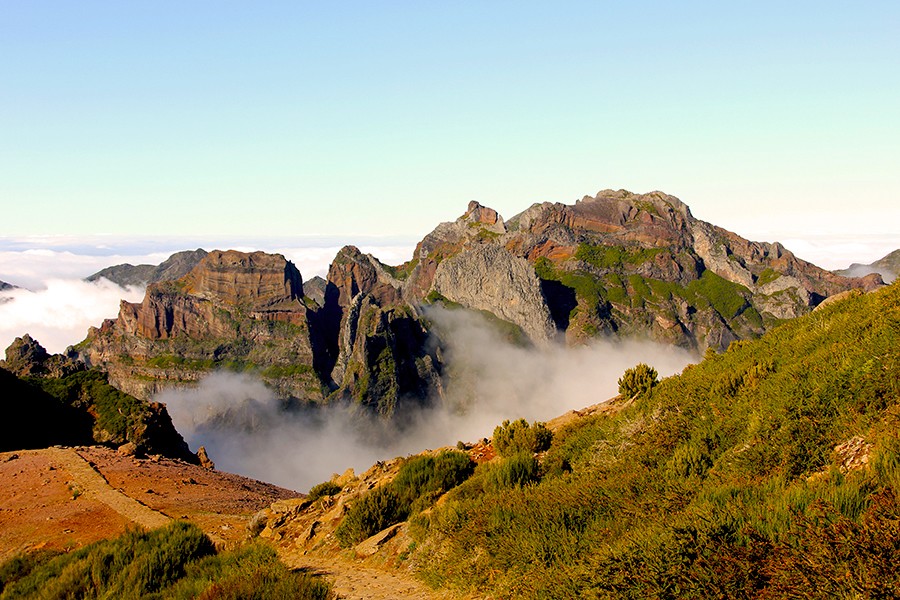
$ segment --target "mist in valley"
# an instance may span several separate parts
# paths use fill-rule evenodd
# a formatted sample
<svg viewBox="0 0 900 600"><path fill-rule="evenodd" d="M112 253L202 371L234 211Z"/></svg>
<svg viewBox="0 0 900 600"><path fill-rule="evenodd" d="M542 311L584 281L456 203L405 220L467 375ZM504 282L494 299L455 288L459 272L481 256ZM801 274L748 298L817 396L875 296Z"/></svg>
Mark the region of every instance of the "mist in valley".
<svg viewBox="0 0 900 600"><path fill-rule="evenodd" d="M174 423L194 451L203 444L218 468L302 491L351 467L359 474L377 461L492 436L494 427L506 419L548 420L566 412L606 401L617 393L617 380L626 369L642 361L655 367L662 377L677 373L697 358L688 351L643 341L599 340L588 346L568 347L556 343L522 348L501 337L478 313L432 307L426 315L441 334L446 361L444 397L431 399L427 406L406 404L390 422L376 417L356 405L335 403L319 408L286 408L259 380L245 374L215 372L193 388L163 391L154 399L166 403Z"/></svg>

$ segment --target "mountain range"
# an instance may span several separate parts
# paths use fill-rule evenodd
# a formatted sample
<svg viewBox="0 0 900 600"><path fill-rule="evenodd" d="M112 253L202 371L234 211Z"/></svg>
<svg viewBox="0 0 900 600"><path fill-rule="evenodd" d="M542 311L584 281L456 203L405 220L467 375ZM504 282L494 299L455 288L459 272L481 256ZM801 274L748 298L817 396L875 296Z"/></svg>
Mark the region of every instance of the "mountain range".
<svg viewBox="0 0 900 600"><path fill-rule="evenodd" d="M125 265L105 270L104 278L148 285L142 303L121 302L120 312L62 355L51 355L27 334L14 341L0 365L0 488L0 555L31 549L0 565L0 595L27 598L30 590L101 589L105 595L143 596L165 576L170 586L242 597L258 592L262 580L296 595L304 575L276 569L272 546L294 569L321 571L355 582L369 567L381 569L366 582L385 597L431 596L401 577L410 573L445 595L465 597L698 597L765 598L894 597L898 588L900 453L898 394L900 319L897 284L885 286L878 272L857 278L831 273L799 259L779 244L757 243L693 218L686 205L666 194L605 191L571 205L541 203L506 221L496 211L473 202L454 222L443 223L421 240L409 262L391 267L349 245L338 252L326 277L304 281L296 267L281 255L217 250L180 253L159 267ZM192 455L161 404L148 401L159 390L192 384L217 368L254 373L289 405L346 401L386 418L403 412L404 404L433 402L454 379L436 306L470 315L519 346L579 345L610 336L656 340L704 354L701 361L662 381L651 365L639 364L621 374L617 397L543 423L499 422L492 437L378 463L358 477L351 469L311 488L306 496L214 471L206 456ZM61 554L72 547L124 531L130 524L168 523L174 514L182 521L145 534L136 532ZM215 553L211 542L242 546L236 553Z"/></svg>
<svg viewBox="0 0 900 600"><path fill-rule="evenodd" d="M439 225L419 242L410 261L392 267L350 245L338 251L326 278L305 282L296 267L280 255L200 250L176 254L157 268L116 266L96 274L119 282L150 281L142 303L122 303L118 317L92 329L76 350L81 360L109 371L112 384L142 399L170 386L189 385L216 368L253 372L286 400L319 403L344 399L389 417L404 402L424 403L441 395L446 377L441 337L427 317L428 307L436 304L478 312L492 326L525 344L583 344L598 336L636 337L679 346L695 351L722 350L732 342L757 337L777 323L808 313L826 298L853 288L871 290L883 284L879 274L849 279L801 260L778 243L756 243L693 217L686 204L660 191L641 195L609 189L571 204L539 203L506 221L495 211L472 201L459 219Z"/></svg>

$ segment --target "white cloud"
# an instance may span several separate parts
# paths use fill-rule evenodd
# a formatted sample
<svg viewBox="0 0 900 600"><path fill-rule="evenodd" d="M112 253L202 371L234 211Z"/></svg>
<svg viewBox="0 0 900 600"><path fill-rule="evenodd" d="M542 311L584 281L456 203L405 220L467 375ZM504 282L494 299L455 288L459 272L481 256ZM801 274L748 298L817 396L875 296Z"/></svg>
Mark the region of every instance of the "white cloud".
<svg viewBox="0 0 900 600"><path fill-rule="evenodd" d="M451 369L445 399L433 399L431 408L405 408L393 424L370 416L352 406L329 405L319 410L284 411L279 401L260 382L243 375L219 372L203 380L196 388L163 391L155 399L166 404L176 427L193 449L204 444L218 467L302 491L349 467L363 471L376 461L493 435L493 428L506 419L548 420L563 413L605 401L617 393L617 380L627 368L643 361L652 365L664 376L678 372L695 357L676 348L644 342L600 340L589 346L573 348L557 345L535 348L519 348L499 339L477 314L430 310L428 316L447 332L445 339Z"/></svg>
<svg viewBox="0 0 900 600"><path fill-rule="evenodd" d="M50 279L44 282L44 289L37 291L22 289L7 291L0 294L0 349L6 349L15 338L27 333L37 340L51 353L63 352L66 347L84 339L90 326L99 326L104 319L115 317L118 311L120 300L139 301L143 295L143 290L138 288L122 288L106 280L90 283L79 280Z"/></svg>

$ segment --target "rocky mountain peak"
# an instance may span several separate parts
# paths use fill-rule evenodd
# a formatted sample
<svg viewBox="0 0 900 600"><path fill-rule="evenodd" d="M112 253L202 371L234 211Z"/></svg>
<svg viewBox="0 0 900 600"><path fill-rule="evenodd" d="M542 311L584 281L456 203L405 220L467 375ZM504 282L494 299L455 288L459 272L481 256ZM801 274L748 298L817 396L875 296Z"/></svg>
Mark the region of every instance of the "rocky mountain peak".
<svg viewBox="0 0 900 600"><path fill-rule="evenodd" d="M44 364L51 356L42 345L26 333L21 337L17 337L5 352L6 360L0 363L0 367L4 368L20 377L41 374L46 371Z"/></svg>
<svg viewBox="0 0 900 600"><path fill-rule="evenodd" d="M41 344L27 333L20 337L16 338L5 351L6 360L0 360L0 367L9 371L19 377L38 376L63 377L67 375L84 369L83 363L75 360L70 356L58 354L54 355L49 354Z"/></svg>
<svg viewBox="0 0 900 600"><path fill-rule="evenodd" d="M507 232L502 218L496 210L483 206L476 201L470 201L466 212L460 219L468 223L483 226L490 231L502 234Z"/></svg>
<svg viewBox="0 0 900 600"><path fill-rule="evenodd" d="M395 304L400 301L402 283L389 273L384 265L370 254L364 254L356 246L348 245L341 249L330 266L327 278L329 283L334 287L337 293L337 303L342 307L347 307L355 296L361 293L371 294L381 305ZM326 302L330 293L326 289Z"/></svg>

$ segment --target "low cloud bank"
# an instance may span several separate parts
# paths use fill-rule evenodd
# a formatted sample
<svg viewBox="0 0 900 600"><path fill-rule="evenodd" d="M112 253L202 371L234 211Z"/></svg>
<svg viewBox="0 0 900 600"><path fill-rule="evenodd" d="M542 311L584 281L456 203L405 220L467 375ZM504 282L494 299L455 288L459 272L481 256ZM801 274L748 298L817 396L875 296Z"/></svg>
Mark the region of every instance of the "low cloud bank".
<svg viewBox="0 0 900 600"><path fill-rule="evenodd" d="M896 274L886 269L879 269L866 265L860 265L853 265L848 269L850 277L862 277L874 273L881 275L885 283L890 284L896 279Z"/></svg>
<svg viewBox="0 0 900 600"><path fill-rule="evenodd" d="M302 491L350 467L360 472L379 460L491 436L494 427L506 419L547 420L571 410L605 401L617 393L617 380L626 369L641 361L652 365L664 376L678 372L695 357L685 351L650 343L630 341L600 341L590 346L572 348L556 345L539 348L519 348L499 338L476 314L436 309L428 313L443 334L450 366L446 396L428 408L408 408L402 412L401 424L389 424L366 415L354 406L332 405L319 410L286 410L263 384L244 375L217 372L201 382L196 388L164 391L154 399L165 402L176 426L194 450L204 444L218 467Z"/></svg>
<svg viewBox="0 0 900 600"><path fill-rule="evenodd" d="M143 297L143 288L124 288L105 280L92 283L76 280L51 279L44 282L44 288L37 291L17 289L0 293L0 352L8 347L15 338L27 333L37 340L51 353L62 353L67 347L84 339L90 326L99 326L103 320L117 315L121 298L135 303Z"/></svg>

